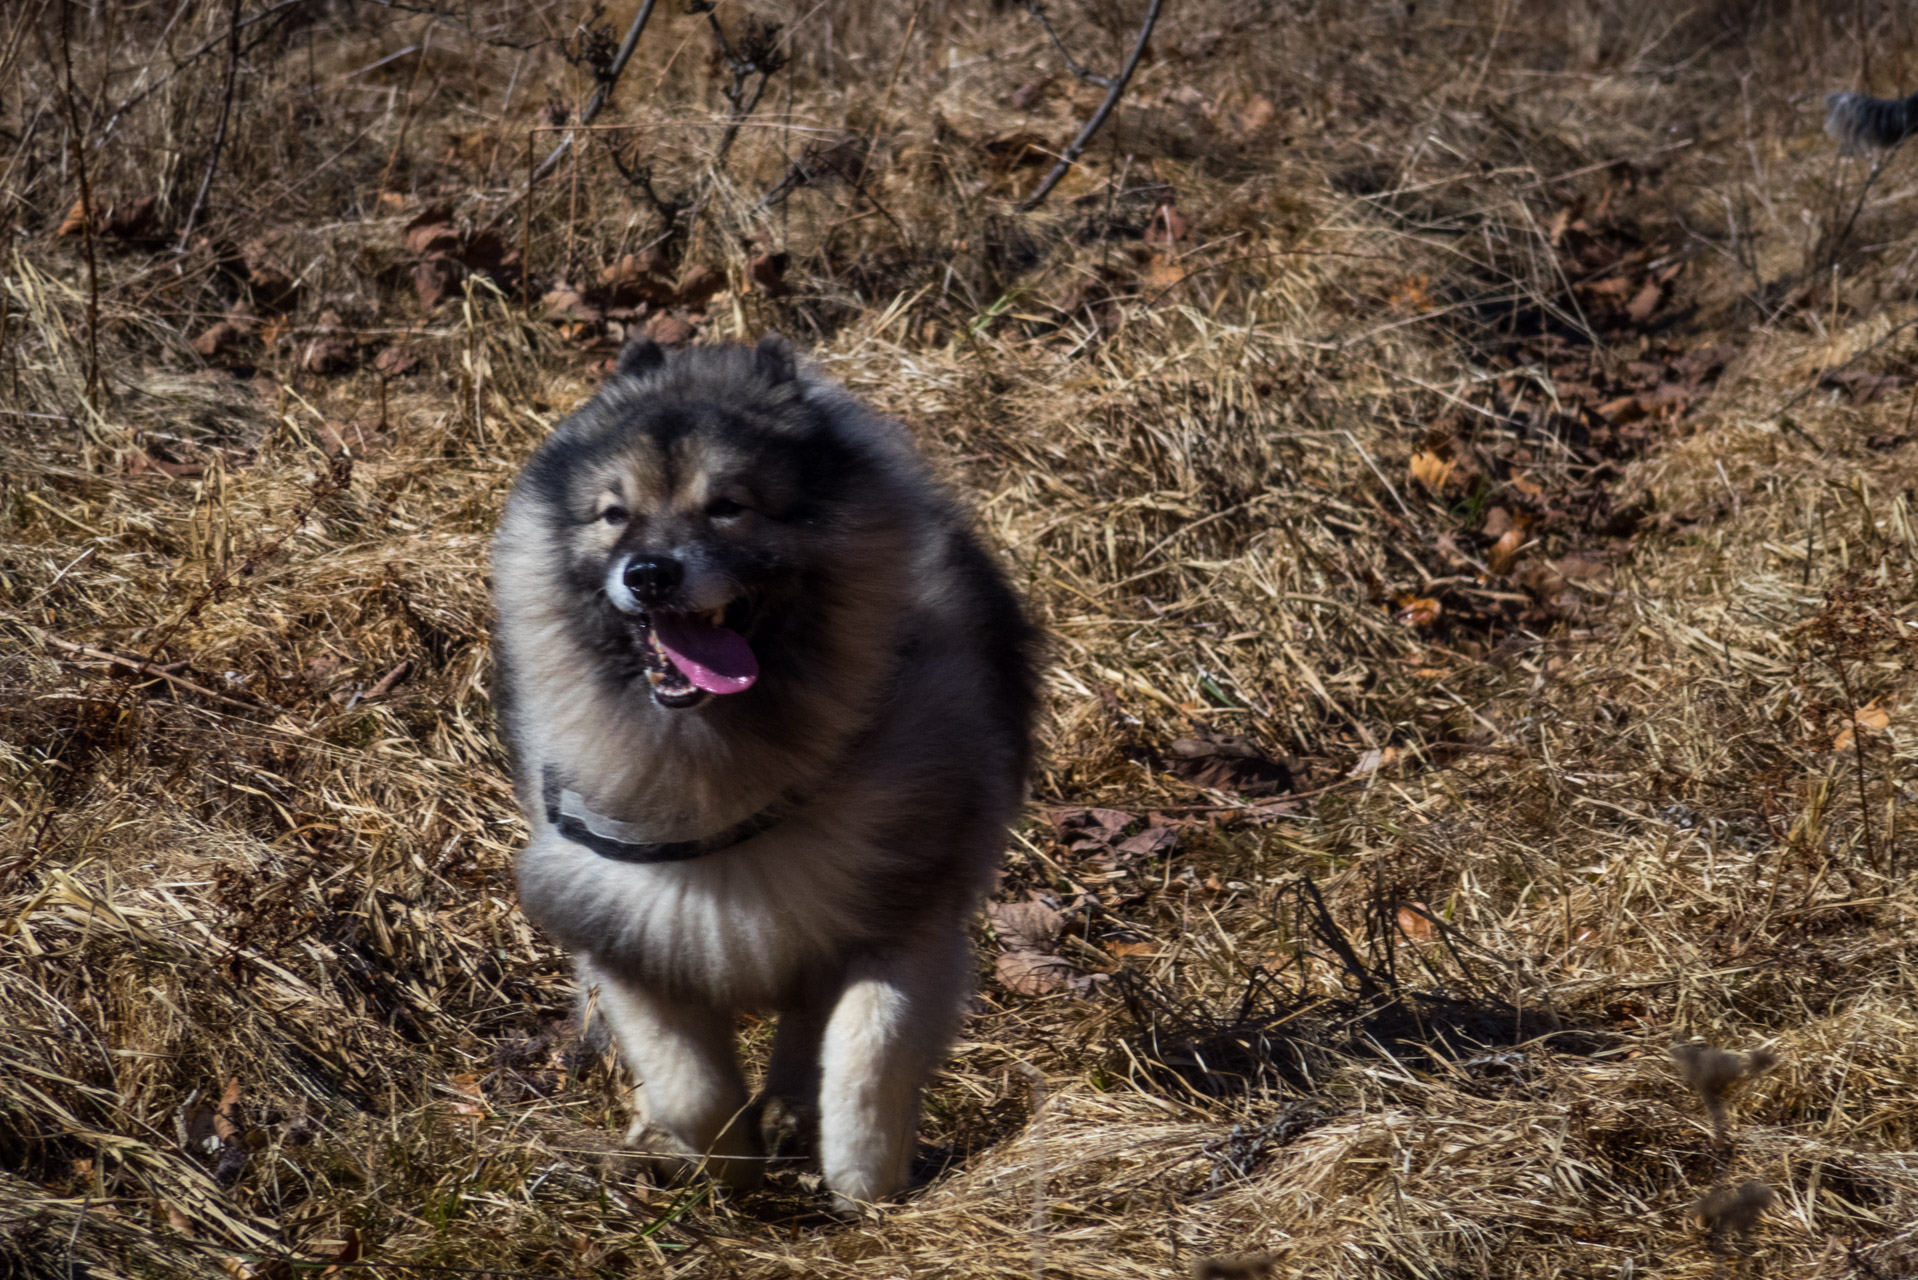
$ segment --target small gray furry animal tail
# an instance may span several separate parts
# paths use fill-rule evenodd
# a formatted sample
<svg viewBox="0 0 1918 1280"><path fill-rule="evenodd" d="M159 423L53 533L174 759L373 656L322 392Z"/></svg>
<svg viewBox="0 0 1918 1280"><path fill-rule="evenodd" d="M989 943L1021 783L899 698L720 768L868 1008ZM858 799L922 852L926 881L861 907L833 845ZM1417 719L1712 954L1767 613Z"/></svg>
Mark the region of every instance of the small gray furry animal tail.
<svg viewBox="0 0 1918 1280"><path fill-rule="evenodd" d="M1826 96L1826 132L1839 142L1843 153L1849 155L1873 148L1882 149L1897 146L1918 130L1918 94L1899 99L1878 99L1852 92L1834 92Z"/></svg>
<svg viewBox="0 0 1918 1280"><path fill-rule="evenodd" d="M513 489L494 545L496 698L531 836L517 867L527 914L576 957L584 1007L605 1024L642 1086L633 1138L742 1187L760 1180L766 1153L758 1122L793 1133L816 1118L824 1178L842 1208L890 1197L907 1185L921 1090L955 1036L975 971L966 925L991 881L1026 782L1035 698L1034 635L1015 596L951 496L932 478L904 430L797 363L779 339L755 347L627 348L608 382L537 449ZM733 1048L735 1013L750 1010L780 1015L761 1098L752 1103Z"/></svg>

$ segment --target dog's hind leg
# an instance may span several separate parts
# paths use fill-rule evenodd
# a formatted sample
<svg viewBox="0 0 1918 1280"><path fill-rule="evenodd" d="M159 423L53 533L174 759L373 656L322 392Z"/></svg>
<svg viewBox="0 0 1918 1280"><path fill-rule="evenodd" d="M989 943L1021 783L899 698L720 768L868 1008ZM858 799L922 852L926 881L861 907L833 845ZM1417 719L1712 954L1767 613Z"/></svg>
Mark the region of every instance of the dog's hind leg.
<svg viewBox="0 0 1918 1280"><path fill-rule="evenodd" d="M971 979L970 951L962 934L938 929L908 950L885 953L855 963L827 1023L823 1047L820 1101L820 1146L825 1179L841 1209L850 1209L891 1196L907 1186L923 1084L945 1056L958 1025Z"/></svg>
<svg viewBox="0 0 1918 1280"><path fill-rule="evenodd" d="M757 1116L761 1143L768 1157L791 1158L811 1153L816 1137L823 1037L832 1006L829 999L817 998L780 1012Z"/></svg>
<svg viewBox="0 0 1918 1280"><path fill-rule="evenodd" d="M635 1123L629 1142L650 1130L683 1149L688 1159L667 1162L685 1170L704 1164L716 1178L739 1189L758 1186L764 1171L746 1119L747 1091L733 1049L733 1020L729 1011L670 1000L582 960L580 982L598 984L596 1007L608 1024L623 1056L641 1082L642 1119Z"/></svg>

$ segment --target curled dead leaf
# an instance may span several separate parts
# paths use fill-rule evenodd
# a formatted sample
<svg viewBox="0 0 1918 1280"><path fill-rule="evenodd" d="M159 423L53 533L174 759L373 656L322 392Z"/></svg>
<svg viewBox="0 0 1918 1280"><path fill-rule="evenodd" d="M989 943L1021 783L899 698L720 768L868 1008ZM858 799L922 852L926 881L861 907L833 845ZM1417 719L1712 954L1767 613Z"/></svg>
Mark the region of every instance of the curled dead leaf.
<svg viewBox="0 0 1918 1280"><path fill-rule="evenodd" d="M1487 566L1495 576L1503 576L1510 571L1517 558L1525 540L1522 526L1515 524L1504 532L1487 552L1486 558Z"/></svg>
<svg viewBox="0 0 1918 1280"><path fill-rule="evenodd" d="M1440 493L1450 478L1455 466L1453 461L1430 451L1421 451L1412 456L1409 466L1409 477L1435 495Z"/></svg>
<svg viewBox="0 0 1918 1280"><path fill-rule="evenodd" d="M1443 614L1443 604L1436 598L1420 597L1407 593L1402 593L1395 598L1398 609L1394 619L1402 625L1418 627L1432 627Z"/></svg>

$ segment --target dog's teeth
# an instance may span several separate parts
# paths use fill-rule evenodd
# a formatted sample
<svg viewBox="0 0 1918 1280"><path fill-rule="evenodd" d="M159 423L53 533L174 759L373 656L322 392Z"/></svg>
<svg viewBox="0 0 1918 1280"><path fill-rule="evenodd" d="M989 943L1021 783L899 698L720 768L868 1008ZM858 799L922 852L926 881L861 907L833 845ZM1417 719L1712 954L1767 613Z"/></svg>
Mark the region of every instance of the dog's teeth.
<svg viewBox="0 0 1918 1280"><path fill-rule="evenodd" d="M646 675L650 683L656 686L662 684L665 678L664 673L657 671L647 671Z"/></svg>

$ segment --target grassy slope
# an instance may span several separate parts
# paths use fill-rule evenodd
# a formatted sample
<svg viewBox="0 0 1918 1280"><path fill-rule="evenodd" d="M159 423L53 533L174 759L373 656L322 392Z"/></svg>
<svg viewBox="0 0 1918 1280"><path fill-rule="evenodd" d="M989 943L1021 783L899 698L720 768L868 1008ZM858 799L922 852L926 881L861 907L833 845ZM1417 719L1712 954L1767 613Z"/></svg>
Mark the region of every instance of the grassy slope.
<svg viewBox="0 0 1918 1280"><path fill-rule="evenodd" d="M1902 1275L1914 1265L1918 1178L1908 730L1913 593L1910 183L1895 159L1840 239L1865 177L1815 133L1824 88L1908 89L1918 47L1902 10L1671 13L1649 4L1541 21L1522 6L1462 3L1327 11L1175 5L1114 124L1040 213L1009 210L1092 103L1022 13L841 4L784 10L793 52L720 168L725 75L704 20L664 4L604 121L637 124L657 197L699 205L675 223L597 147L518 203L528 128L588 87L557 46L578 17L559 8L289 9L250 25L210 211L185 254L166 252L198 190L224 94L226 10L68 12L75 110L66 103L58 6L0 19L9 237L0 379L0 1259L25 1274L288 1275L271 1257L379 1262L381 1274L987 1274L1160 1275L1207 1256L1269 1250L1285 1275L1704 1275L1713 1256L1686 1212L1714 1183L1761 1179L1777 1191L1753 1247L1793 1275ZM518 458L590 384L623 323L559 298L528 324L517 307L523 229L536 299L656 244L668 275L707 266L729 287L682 316L708 340L786 329L835 374L909 422L978 508L1056 639L1045 760L1001 897L1066 909L1062 957L1104 979L1087 994L1015 992L983 960L980 1012L929 1104L930 1187L875 1226L830 1223L800 1170L745 1200L647 1188L611 1149L623 1115L617 1070L576 1050L563 964L512 907L513 814L485 701L484 540ZM1664 1053L1690 1035L1782 1055L1737 1101L1723 1147ZM1192 777L1171 743L1205 733L1248 738L1304 796L1276 815ZM151 243L100 224L94 322L85 236L54 234L76 197L75 140L100 207L156 197ZM1046 815L1090 803L1173 832L1173 852L1094 856ZM1056 6L1061 35L1082 61L1117 65L1133 8ZM437 204L474 279L430 307L414 288ZM770 208L760 198L807 149L817 182ZM755 257L787 253L784 297L750 284ZM232 344L208 358L189 346L225 315ZM97 654L170 663L174 684Z"/></svg>

